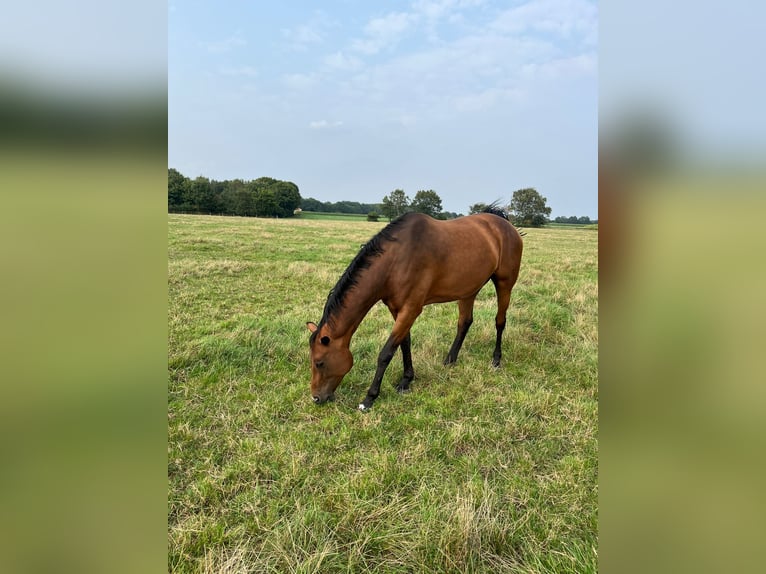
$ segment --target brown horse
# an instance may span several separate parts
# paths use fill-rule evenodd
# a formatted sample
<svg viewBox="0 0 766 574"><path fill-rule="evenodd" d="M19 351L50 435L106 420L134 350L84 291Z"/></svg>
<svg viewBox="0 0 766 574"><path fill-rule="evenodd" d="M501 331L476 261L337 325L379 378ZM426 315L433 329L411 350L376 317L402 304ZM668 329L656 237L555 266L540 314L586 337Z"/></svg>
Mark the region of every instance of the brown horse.
<svg viewBox="0 0 766 574"><path fill-rule="evenodd" d="M412 364L410 329L425 305L457 300L459 309L457 334L444 362L448 364L454 363L473 320L474 299L490 278L497 292L496 341L492 364L499 367L501 356L501 340L512 289L518 277L523 246L520 234L508 220L506 214L492 205L485 212L447 221L439 221L423 214L409 213L390 223L362 247L330 293L319 325L309 321L312 378L311 391L314 402L321 403L333 398L334 392L354 363L349 347L351 338L366 315L375 303L382 300L394 317L394 327L378 358L377 369L368 392L358 409L367 411L378 396L383 375L397 348L401 347L404 369L403 376L396 388L399 392L407 391L415 375Z"/></svg>

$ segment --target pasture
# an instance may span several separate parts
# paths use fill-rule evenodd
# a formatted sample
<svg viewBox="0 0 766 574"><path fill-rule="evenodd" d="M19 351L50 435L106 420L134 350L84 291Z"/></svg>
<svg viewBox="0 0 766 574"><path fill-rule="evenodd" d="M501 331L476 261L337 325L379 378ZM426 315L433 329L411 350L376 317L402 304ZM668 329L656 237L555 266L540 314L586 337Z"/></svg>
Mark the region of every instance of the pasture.
<svg viewBox="0 0 766 574"><path fill-rule="evenodd" d="M477 297L473 325L454 367L441 365L456 332L457 304L429 305L412 328L412 352L416 376L410 393L399 395L393 389L401 374L400 353L391 362L374 408L365 414L356 409L371 381L377 357L393 322L381 303L375 305L350 343L356 364L336 392L336 402L315 406L309 392L308 331L304 323L320 319L327 294L358 250L385 222L245 218L169 215L168 326L168 570L174 572L593 572L597 571L598 347L597 232L586 229L527 229L520 276L512 295L500 369L493 369L495 294L490 282Z"/></svg>

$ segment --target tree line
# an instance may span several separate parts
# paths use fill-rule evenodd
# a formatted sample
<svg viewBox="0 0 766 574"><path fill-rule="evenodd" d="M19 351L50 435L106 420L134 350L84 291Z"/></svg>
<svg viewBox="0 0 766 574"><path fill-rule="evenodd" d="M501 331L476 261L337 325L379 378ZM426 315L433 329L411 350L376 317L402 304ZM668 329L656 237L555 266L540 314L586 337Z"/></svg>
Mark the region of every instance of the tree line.
<svg viewBox="0 0 766 574"><path fill-rule="evenodd" d="M451 219L461 216L458 213L442 211L442 202L440 196L433 190L419 190L413 200L401 189L396 189L384 197L380 206L380 213L390 220L394 219L408 212L417 212L426 214L437 219Z"/></svg>
<svg viewBox="0 0 766 574"><path fill-rule="evenodd" d="M269 217L290 217L301 204L301 198L298 186L292 182L266 177L250 180L239 179L219 181L200 176L192 180L171 167L168 171L168 211L178 213L210 214Z"/></svg>
<svg viewBox="0 0 766 574"><path fill-rule="evenodd" d="M371 204L354 201L323 202L313 198L306 198L301 201L300 207L303 211L320 212L354 214L361 214L365 215L373 212L377 213L381 213L381 204Z"/></svg>
<svg viewBox="0 0 766 574"><path fill-rule="evenodd" d="M567 217L563 216L559 216L552 220L556 223L581 224L590 224L595 223L598 221L591 220L589 216L571 216Z"/></svg>
<svg viewBox="0 0 766 574"><path fill-rule="evenodd" d="M192 180L174 169L168 168L168 211L178 213L212 214L269 217L292 217L298 210L367 215L369 220L377 220L380 215L392 220L408 212L420 212L438 219L451 219L461 216L457 213L443 211L441 198L435 190L419 190L412 199L401 189L396 189L383 197L381 203L374 204L352 201L324 202L311 198L302 198L296 183L265 177L249 180L238 179L219 181L200 176ZM509 205L499 206L508 212L512 221L515 225L538 227L547 224L552 208L547 205L547 199L534 188L525 188L514 191ZM586 216L559 217L553 220L557 223L572 223L583 224L596 223ZM489 206L484 203L477 203L469 206L469 213L479 213Z"/></svg>
<svg viewBox="0 0 766 574"><path fill-rule="evenodd" d="M523 188L513 192L509 205L496 205L509 213L510 219L514 225L530 227L541 227L549 222L548 216L551 214L552 208L547 205L547 199L543 196L534 188ZM469 206L469 213L473 214L481 212L489 206L484 203L479 203Z"/></svg>

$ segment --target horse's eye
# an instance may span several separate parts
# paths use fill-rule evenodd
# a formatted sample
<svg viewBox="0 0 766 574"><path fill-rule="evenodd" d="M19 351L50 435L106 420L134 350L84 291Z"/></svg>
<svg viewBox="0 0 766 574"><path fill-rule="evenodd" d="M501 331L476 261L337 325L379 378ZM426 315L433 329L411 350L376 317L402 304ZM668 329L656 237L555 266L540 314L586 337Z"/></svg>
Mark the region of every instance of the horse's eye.
<svg viewBox="0 0 766 574"><path fill-rule="evenodd" d="M315 364L316 367L319 368L323 367L324 365L324 361L316 361Z"/></svg>

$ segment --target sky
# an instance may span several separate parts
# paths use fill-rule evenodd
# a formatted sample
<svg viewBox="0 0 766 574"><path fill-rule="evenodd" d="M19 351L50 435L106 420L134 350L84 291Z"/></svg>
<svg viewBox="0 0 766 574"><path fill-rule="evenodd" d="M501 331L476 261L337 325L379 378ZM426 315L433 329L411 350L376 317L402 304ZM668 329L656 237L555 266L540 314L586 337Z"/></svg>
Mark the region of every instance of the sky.
<svg viewBox="0 0 766 574"><path fill-rule="evenodd" d="M766 97L766 74L762 73L766 26L766 3L749 0L731 0L725 3L702 3L695 0L645 0L641 2L603 2L600 17L599 83L599 119L605 131L636 111L653 113L679 141L685 154L704 162L726 161L734 157L739 161L757 161L762 167L766 151L766 115L762 109Z"/></svg>
<svg viewBox="0 0 766 574"><path fill-rule="evenodd" d="M437 191L445 211L464 213L476 202L509 201L514 190L533 186L545 197L554 217L576 215L597 218L598 63L598 11L596 3L584 0L485 1L481 0L425 0L376 2L355 0L262 2L240 0L187 2L168 1L168 163L188 177L204 176L219 180L267 176L295 182L302 196L325 201L349 200L375 204L394 189L403 189L411 199L420 189Z"/></svg>

